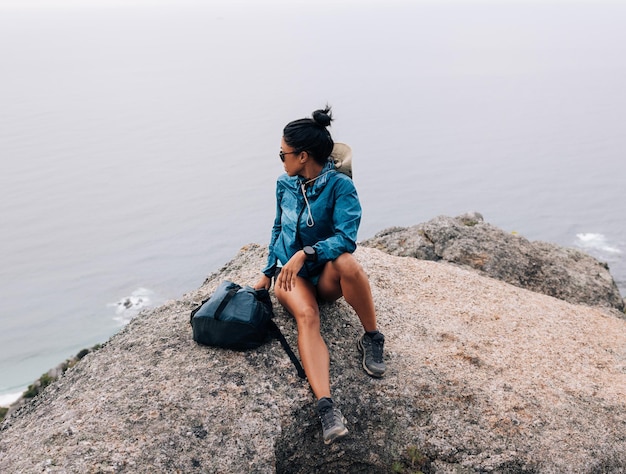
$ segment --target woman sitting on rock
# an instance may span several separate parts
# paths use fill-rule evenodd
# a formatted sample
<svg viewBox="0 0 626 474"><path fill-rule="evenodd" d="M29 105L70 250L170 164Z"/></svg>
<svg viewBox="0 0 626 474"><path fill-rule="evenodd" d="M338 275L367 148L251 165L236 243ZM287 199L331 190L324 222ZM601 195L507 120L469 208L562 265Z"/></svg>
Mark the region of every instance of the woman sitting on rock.
<svg viewBox="0 0 626 474"><path fill-rule="evenodd" d="M369 283L364 270L353 256L361 214L361 208L357 193L351 178L337 171L330 156L335 144L328 130L332 117L328 108L314 112L312 117L293 121L284 127L279 156L286 172L278 178L276 190L277 208L269 249L268 262L256 287L270 289L272 277L275 277L275 294L278 300L297 321L299 353L309 382L318 401L317 410L322 423L324 442L328 444L348 433L343 416L331 399L328 350L320 332L320 315L318 300L332 302L343 296L357 313L365 332L358 342L364 370L373 377L383 377L385 370L383 355L384 335L377 330L376 316Z"/></svg>

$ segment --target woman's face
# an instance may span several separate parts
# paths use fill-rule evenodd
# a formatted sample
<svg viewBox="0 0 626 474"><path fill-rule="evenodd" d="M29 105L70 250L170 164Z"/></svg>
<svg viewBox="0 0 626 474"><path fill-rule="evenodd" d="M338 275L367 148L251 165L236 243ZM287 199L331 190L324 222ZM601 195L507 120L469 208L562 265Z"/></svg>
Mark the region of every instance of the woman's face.
<svg viewBox="0 0 626 474"><path fill-rule="evenodd" d="M287 144L283 138L281 141L281 160L283 160L284 169L286 173L290 176L294 176L300 173L303 167L303 165L300 159L300 153L295 153L295 149Z"/></svg>

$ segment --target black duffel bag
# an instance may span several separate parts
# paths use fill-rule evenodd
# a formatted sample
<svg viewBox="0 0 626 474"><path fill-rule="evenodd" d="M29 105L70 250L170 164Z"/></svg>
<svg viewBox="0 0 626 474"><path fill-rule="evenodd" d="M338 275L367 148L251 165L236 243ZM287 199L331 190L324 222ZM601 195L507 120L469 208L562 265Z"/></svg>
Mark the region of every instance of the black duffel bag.
<svg viewBox="0 0 626 474"><path fill-rule="evenodd" d="M271 337L278 339L292 361L301 377L305 376L301 365L277 325L272 321L273 313L272 302L267 289L256 290L249 286L242 286L226 280L219 285L213 294L191 312L190 321L193 331L193 340L201 344L237 350L245 350L259 347Z"/></svg>
<svg viewBox="0 0 626 474"><path fill-rule="evenodd" d="M256 290L248 286L243 287L230 281L224 281L218 286L213 295L192 311L190 320L193 330L193 338L196 342L206 345L215 346L238 350L244 350L259 347L267 339L269 331L269 323L273 315L272 304L268 291L264 289Z"/></svg>

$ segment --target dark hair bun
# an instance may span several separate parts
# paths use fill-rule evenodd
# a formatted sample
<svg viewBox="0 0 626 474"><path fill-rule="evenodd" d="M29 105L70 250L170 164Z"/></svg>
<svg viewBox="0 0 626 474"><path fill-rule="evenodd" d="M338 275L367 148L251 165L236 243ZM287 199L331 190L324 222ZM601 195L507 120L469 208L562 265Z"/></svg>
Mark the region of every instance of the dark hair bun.
<svg viewBox="0 0 626 474"><path fill-rule="evenodd" d="M314 121L318 124L324 127L328 127L331 123L332 119L331 109L330 105L325 107L327 108L314 111L312 115Z"/></svg>

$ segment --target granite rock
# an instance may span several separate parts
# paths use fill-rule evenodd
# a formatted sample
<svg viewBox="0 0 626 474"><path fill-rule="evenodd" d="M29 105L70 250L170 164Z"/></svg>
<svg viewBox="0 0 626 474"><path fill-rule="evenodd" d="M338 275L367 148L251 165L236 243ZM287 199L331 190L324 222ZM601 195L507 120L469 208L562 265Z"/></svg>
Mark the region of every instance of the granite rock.
<svg viewBox="0 0 626 474"><path fill-rule="evenodd" d="M517 473L617 473L626 471L626 321L613 309L573 304L489 278L451 264L390 255L371 248L359 247L355 254L369 275L381 330L386 336L387 375L381 380L369 378L361 369L356 341L362 330L355 314L343 300L322 307L322 332L330 348L332 392L348 421L349 437L327 447L314 412L314 398L306 382L297 377L295 369L277 341L272 341L253 351L237 352L201 346L191 340L189 311L225 278L242 284L255 282L266 257L266 248L252 244L241 250L232 262L210 276L200 288L155 309L144 311L98 350L91 353L5 420L0 429L0 472L98 473L103 472L162 473L328 473L332 472ZM292 319L277 304L275 320L296 349L296 328Z"/></svg>
<svg viewBox="0 0 626 474"><path fill-rule="evenodd" d="M506 232L484 221L482 214L474 212L455 217L439 216L427 222L408 227L393 227L379 232L372 238L365 241L361 245L377 248L393 255L414 257L419 259L450 262L479 272L484 275L527 289L574 303L610 307L623 311L625 307L624 301L614 280L609 271L608 265L579 250L540 241L530 241L522 236Z"/></svg>

